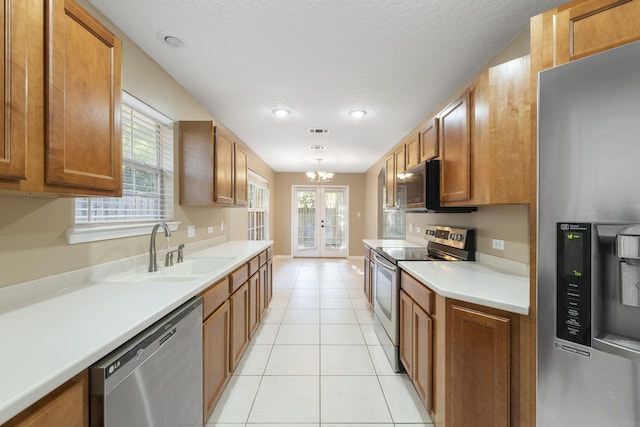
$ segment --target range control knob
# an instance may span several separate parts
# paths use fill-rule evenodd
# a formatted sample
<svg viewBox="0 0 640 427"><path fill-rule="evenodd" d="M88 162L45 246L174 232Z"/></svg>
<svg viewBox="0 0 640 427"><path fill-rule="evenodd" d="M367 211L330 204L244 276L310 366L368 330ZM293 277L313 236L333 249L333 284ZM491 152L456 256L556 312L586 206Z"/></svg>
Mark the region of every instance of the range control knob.
<svg viewBox="0 0 640 427"><path fill-rule="evenodd" d="M458 234L457 237L457 241L463 241L464 237L462 234Z"/></svg>

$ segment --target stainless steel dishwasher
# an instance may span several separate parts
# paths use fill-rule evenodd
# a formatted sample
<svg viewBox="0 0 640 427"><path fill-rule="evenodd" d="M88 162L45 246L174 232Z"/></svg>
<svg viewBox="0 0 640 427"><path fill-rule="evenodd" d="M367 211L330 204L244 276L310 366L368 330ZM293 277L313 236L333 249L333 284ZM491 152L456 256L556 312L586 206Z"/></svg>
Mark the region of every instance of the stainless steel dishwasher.
<svg viewBox="0 0 640 427"><path fill-rule="evenodd" d="M196 298L186 303L98 362L90 368L90 426L96 427L203 427L203 414L202 337L201 333L202 315L202 298Z"/></svg>

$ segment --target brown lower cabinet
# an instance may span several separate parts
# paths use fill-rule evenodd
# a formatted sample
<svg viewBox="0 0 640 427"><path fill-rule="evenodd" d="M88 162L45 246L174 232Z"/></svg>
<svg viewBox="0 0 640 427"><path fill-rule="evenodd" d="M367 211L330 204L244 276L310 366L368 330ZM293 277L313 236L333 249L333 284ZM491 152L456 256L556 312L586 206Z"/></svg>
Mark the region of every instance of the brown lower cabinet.
<svg viewBox="0 0 640 427"><path fill-rule="evenodd" d="M88 372L84 371L79 374L1 426L4 427L85 427L89 424L88 381Z"/></svg>
<svg viewBox="0 0 640 427"><path fill-rule="evenodd" d="M260 316L259 312L260 308L260 275L258 271L250 277L248 282L249 290L249 300L248 317L249 339L254 335L259 325Z"/></svg>
<svg viewBox="0 0 640 427"><path fill-rule="evenodd" d="M474 425L504 427L512 425L510 418L510 319L452 304L449 309L448 343L450 347L449 386L450 392L448 426L465 426Z"/></svg>
<svg viewBox="0 0 640 427"><path fill-rule="evenodd" d="M230 313L231 317L230 330L230 370L234 371L242 356L249 342L249 330L248 326L250 301L249 303L249 283L245 282L230 298Z"/></svg>
<svg viewBox="0 0 640 427"><path fill-rule="evenodd" d="M527 327L526 317L513 313L443 297L402 270L401 275L400 312L400 359L436 426L456 427L467 426L521 426L530 425L530 415L527 404L528 365L526 359L528 339L521 337Z"/></svg>
<svg viewBox="0 0 640 427"><path fill-rule="evenodd" d="M228 301L221 306L208 318L203 322L203 377L204 407L204 420L207 420L213 411L216 402L227 383L230 377L229 350L230 339L229 335L230 327L230 305Z"/></svg>

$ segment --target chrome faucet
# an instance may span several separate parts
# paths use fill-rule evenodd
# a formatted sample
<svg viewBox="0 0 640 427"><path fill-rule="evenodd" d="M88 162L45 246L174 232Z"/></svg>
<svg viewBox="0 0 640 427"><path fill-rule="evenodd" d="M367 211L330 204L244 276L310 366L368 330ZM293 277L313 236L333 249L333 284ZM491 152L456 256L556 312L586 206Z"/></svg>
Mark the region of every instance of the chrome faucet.
<svg viewBox="0 0 640 427"><path fill-rule="evenodd" d="M148 272L157 272L157 263L155 241L156 235L159 228L162 227L164 231L164 235L167 237L171 236L171 233L166 223L162 222L163 223L157 223L153 228L151 233L149 253L149 267Z"/></svg>

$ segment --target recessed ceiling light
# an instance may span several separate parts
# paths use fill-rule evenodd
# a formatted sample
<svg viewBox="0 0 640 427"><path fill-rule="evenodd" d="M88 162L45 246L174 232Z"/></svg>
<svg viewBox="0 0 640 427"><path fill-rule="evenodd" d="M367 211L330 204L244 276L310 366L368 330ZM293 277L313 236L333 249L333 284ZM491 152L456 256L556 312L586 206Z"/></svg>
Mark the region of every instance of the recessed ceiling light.
<svg viewBox="0 0 640 427"><path fill-rule="evenodd" d="M280 117L287 117L290 113L290 111L285 109L275 109L271 111L274 112L272 113Z"/></svg>
<svg viewBox="0 0 640 427"><path fill-rule="evenodd" d="M360 118L364 117L367 113L365 110L354 110L348 113L353 118L359 119Z"/></svg>
<svg viewBox="0 0 640 427"><path fill-rule="evenodd" d="M179 48L185 45L181 37L177 34L166 31L161 31L157 33L158 40L166 46L174 48Z"/></svg>

